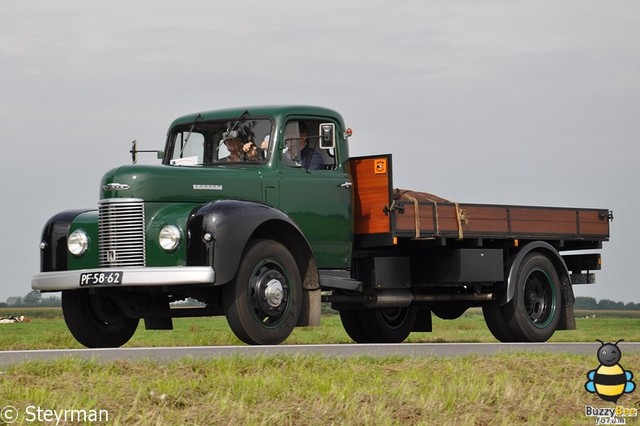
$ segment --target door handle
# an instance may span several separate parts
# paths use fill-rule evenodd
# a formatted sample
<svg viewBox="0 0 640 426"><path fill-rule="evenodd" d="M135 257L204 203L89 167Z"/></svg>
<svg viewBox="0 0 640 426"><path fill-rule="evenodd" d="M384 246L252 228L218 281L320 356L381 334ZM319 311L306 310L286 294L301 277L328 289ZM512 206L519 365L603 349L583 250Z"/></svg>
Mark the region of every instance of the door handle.
<svg viewBox="0 0 640 426"><path fill-rule="evenodd" d="M353 184L352 182L348 181L345 182L339 185L341 187L346 188L350 188Z"/></svg>

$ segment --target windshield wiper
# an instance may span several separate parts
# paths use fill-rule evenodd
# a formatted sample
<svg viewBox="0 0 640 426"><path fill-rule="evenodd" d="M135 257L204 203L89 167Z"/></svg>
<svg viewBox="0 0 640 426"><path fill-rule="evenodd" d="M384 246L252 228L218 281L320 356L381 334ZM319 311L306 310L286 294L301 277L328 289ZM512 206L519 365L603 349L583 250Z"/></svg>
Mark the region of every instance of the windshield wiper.
<svg viewBox="0 0 640 426"><path fill-rule="evenodd" d="M249 111L245 110L235 122L232 127L231 125L228 129L223 135L223 139L226 138L233 138L237 137L237 132L238 130L244 122L245 118L249 113Z"/></svg>
<svg viewBox="0 0 640 426"><path fill-rule="evenodd" d="M189 139L197 122L202 119L202 116L199 112L195 119L192 123L189 131L183 143L180 153L180 158L182 158L184 150L186 147Z"/></svg>

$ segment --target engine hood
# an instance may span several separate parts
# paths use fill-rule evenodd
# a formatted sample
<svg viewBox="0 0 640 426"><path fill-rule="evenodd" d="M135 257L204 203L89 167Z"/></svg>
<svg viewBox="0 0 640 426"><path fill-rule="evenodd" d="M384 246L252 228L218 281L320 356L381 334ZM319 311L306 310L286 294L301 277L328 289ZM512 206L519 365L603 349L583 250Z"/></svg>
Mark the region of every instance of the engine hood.
<svg viewBox="0 0 640 426"><path fill-rule="evenodd" d="M261 166L231 166L197 167L131 165L116 168L109 171L103 176L100 186L100 199L115 198L137 198L142 199L146 202L172 202L201 203L228 198L261 201L262 187L262 179Z"/></svg>

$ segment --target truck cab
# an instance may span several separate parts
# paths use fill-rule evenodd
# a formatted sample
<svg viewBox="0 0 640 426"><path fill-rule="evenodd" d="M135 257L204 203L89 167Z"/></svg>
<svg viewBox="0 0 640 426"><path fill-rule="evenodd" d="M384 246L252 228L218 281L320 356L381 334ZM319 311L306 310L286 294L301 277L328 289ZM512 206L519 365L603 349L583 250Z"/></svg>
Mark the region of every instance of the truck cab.
<svg viewBox="0 0 640 426"><path fill-rule="evenodd" d="M176 119L170 126L160 166L130 165L109 170L101 179L98 209L67 211L52 217L45 227L41 244L41 273L33 278L33 288L43 291L62 291L63 311L70 330L80 342L90 347L119 346L129 340L141 318L148 328L168 329L174 316L227 315L235 332L248 343L278 343L288 336L294 326L319 323L320 290L318 269L349 269L352 247L351 184L348 171L348 149L342 117L330 109L307 106L285 106L229 109L191 114ZM201 301L203 307L173 310L170 303L189 297ZM139 151L133 148L134 163Z"/></svg>

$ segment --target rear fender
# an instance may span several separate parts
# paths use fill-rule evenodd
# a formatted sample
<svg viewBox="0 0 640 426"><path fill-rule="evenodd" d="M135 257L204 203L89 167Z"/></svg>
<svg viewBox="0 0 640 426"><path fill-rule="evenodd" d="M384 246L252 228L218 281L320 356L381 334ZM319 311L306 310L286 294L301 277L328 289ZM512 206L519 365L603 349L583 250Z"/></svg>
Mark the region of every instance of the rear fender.
<svg viewBox="0 0 640 426"><path fill-rule="evenodd" d="M545 254L553 264L558 274L560 280L560 284L563 292L563 304L569 302L572 306L573 300L565 300L565 286L570 284L569 271L564 261L561 256L555 248L549 244L543 241L536 241L526 244L523 248L519 250L509 266L507 282L507 291L503 297L500 304L505 305L512 299L515 293L517 279L517 275L523 260L530 253L535 251Z"/></svg>

